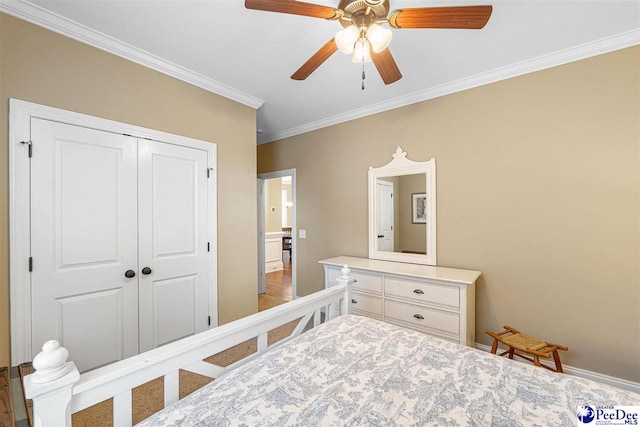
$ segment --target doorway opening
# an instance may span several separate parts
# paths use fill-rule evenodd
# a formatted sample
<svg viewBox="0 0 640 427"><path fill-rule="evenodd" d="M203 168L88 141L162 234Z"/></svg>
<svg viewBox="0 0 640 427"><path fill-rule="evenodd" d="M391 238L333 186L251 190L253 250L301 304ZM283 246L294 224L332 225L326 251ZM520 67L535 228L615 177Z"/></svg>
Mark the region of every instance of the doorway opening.
<svg viewBox="0 0 640 427"><path fill-rule="evenodd" d="M296 266L297 262L296 249L296 197L295 168L258 175L258 290L259 311L261 311L297 298L296 285Z"/></svg>

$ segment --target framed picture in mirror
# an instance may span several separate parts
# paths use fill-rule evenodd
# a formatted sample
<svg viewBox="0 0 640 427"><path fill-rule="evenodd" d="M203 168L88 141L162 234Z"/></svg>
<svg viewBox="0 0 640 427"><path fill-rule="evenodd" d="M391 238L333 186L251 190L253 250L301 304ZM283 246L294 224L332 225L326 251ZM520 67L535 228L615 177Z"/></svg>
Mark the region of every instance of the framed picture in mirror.
<svg viewBox="0 0 640 427"><path fill-rule="evenodd" d="M412 193L412 223L417 224L422 223L426 224L427 220L427 202L426 193Z"/></svg>

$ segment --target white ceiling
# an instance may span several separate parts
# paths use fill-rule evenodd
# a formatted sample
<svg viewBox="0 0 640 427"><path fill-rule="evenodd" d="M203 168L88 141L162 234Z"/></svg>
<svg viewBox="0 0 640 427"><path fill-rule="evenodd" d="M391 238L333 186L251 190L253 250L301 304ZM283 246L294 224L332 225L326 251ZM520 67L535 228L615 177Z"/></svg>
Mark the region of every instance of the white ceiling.
<svg viewBox="0 0 640 427"><path fill-rule="evenodd" d="M266 142L449 93L640 43L640 1L636 0L410 0L391 0L391 9L428 6L493 4L493 14L483 30L435 30L416 29L394 30L390 48L403 75L399 82L385 87L371 62L366 65L366 89L361 91L361 65L352 63L349 56L337 52L305 81L294 81L288 77L341 28L338 22L300 16L247 10L242 0L128 0L34 0L30 3L19 0L0 0L0 9L204 87L254 107L260 105L257 114L258 142ZM338 1L316 0L318 4L336 6Z"/></svg>

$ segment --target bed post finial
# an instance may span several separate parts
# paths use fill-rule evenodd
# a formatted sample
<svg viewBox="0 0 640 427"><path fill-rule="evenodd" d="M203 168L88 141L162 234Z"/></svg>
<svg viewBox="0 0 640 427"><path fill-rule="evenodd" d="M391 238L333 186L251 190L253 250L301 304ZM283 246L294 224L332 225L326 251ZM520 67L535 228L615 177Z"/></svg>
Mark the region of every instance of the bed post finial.
<svg viewBox="0 0 640 427"><path fill-rule="evenodd" d="M341 270L342 276L343 277L350 277L351 269L345 264Z"/></svg>
<svg viewBox="0 0 640 427"><path fill-rule="evenodd" d="M68 407L72 397L73 386L79 379L79 372L73 362L67 362L68 351L55 340L49 340L43 346L41 352L37 354L33 361L34 373L25 377L24 386L25 394L27 398L33 399L33 407L34 423L36 427L59 426L71 426L71 417Z"/></svg>
<svg viewBox="0 0 640 427"><path fill-rule="evenodd" d="M46 341L42 347L42 351L36 355L33 361L33 367L35 371L31 381L35 383L44 383L52 381L61 377L70 371L66 363L69 355L68 350L60 345L58 341L54 340Z"/></svg>
<svg viewBox="0 0 640 427"><path fill-rule="evenodd" d="M345 285L345 292L342 303L340 305L340 315L345 315L350 313L351 301L351 288L355 280L351 275L351 269L345 264L341 270L342 275L337 278L336 281L339 285Z"/></svg>

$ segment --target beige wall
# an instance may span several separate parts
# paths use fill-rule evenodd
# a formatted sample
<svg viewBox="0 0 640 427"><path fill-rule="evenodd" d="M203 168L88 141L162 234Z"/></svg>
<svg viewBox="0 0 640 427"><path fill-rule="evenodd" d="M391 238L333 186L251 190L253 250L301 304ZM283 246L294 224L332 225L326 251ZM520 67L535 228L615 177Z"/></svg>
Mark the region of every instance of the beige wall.
<svg viewBox="0 0 640 427"><path fill-rule="evenodd" d="M266 232L282 232L282 178L273 178L265 181L265 228ZM273 207L275 210L271 211Z"/></svg>
<svg viewBox="0 0 640 427"><path fill-rule="evenodd" d="M7 154L8 98L14 98L218 143L218 237L219 321L224 323L257 311L257 272L245 266L257 263L256 234L257 225L256 188L255 110L159 73L4 14L0 13L0 127L0 258L0 366L9 364L8 253L8 165Z"/></svg>
<svg viewBox="0 0 640 427"><path fill-rule="evenodd" d="M562 356L565 364L640 382L640 184L640 47L635 47L438 98L258 147L258 172L295 168L297 172L297 226L307 230L307 239L298 239L298 291L302 296L323 287L323 271L317 260L339 255L367 256L367 167L385 165L399 143L413 161L437 160L438 265L475 269L483 273L477 285L476 332L479 343L490 344L484 332L508 324L536 336L568 345L570 351Z"/></svg>

